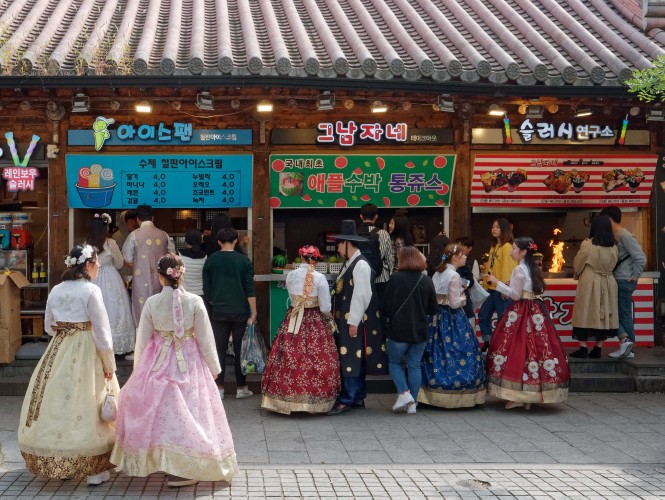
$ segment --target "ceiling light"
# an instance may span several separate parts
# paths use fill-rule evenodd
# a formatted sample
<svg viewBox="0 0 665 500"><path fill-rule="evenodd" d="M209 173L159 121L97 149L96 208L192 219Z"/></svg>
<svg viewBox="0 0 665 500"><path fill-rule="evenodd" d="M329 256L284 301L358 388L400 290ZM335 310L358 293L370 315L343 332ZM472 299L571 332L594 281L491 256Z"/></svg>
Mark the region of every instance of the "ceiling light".
<svg viewBox="0 0 665 500"><path fill-rule="evenodd" d="M25 100L20 103L20 109L24 111L27 111L31 109L31 105L29 101Z"/></svg>
<svg viewBox="0 0 665 500"><path fill-rule="evenodd" d="M547 106L547 110L550 114L554 114L558 112L559 108L560 107L556 104L550 104Z"/></svg>
<svg viewBox="0 0 665 500"><path fill-rule="evenodd" d="M110 102L110 107L112 111L118 111L118 110L120 107L120 102L116 100L114 100Z"/></svg>
<svg viewBox="0 0 665 500"><path fill-rule="evenodd" d="M77 93L72 99L72 113L87 113L90 109L90 101L89 97L82 93Z"/></svg>
<svg viewBox="0 0 665 500"><path fill-rule="evenodd" d="M635 116L639 115L640 111L640 107L639 106L635 106L630 108L629 113L631 116Z"/></svg>
<svg viewBox="0 0 665 500"><path fill-rule="evenodd" d="M574 117L577 117L575 118L590 116L594 113L593 112L590 108L580 108L574 112Z"/></svg>
<svg viewBox="0 0 665 500"><path fill-rule="evenodd" d="M527 111L528 105L526 104L521 104L518 108L518 113L521 115L525 115Z"/></svg>
<svg viewBox="0 0 665 500"><path fill-rule="evenodd" d="M203 110L214 110L214 97L207 91L203 91L197 94L196 106L200 109Z"/></svg>
<svg viewBox="0 0 665 500"><path fill-rule="evenodd" d="M453 101L449 100L447 100L442 96L437 96L437 104L438 110L444 112L453 113L455 110Z"/></svg>
<svg viewBox="0 0 665 500"><path fill-rule="evenodd" d="M171 109L175 111L179 111L181 109L182 105L181 101L177 100L176 101L172 101L170 104Z"/></svg>
<svg viewBox="0 0 665 500"><path fill-rule="evenodd" d="M505 110L500 107L500 106L496 104L493 104L489 106L488 110L488 114L492 116L499 116L503 117L505 114Z"/></svg>
<svg viewBox="0 0 665 500"><path fill-rule="evenodd" d="M647 111L646 116L646 121L665 121L665 111L661 109L651 109Z"/></svg>
<svg viewBox="0 0 665 500"><path fill-rule="evenodd" d="M269 101L265 100L261 100L257 105L257 112L265 113L272 112L273 110L273 104Z"/></svg>
<svg viewBox="0 0 665 500"><path fill-rule="evenodd" d="M335 97L334 93L330 93L329 91L326 91L321 94L318 97L317 109L320 111L325 110L330 110L334 109L335 105Z"/></svg>
<svg viewBox="0 0 665 500"><path fill-rule="evenodd" d="M354 101L351 99L347 99L345 100L344 101L344 105L345 109L349 110L353 108L354 106Z"/></svg>
<svg viewBox="0 0 665 500"><path fill-rule="evenodd" d="M526 112L527 119L528 118L537 119L543 118L544 110L544 106L540 105L528 105Z"/></svg>
<svg viewBox="0 0 665 500"><path fill-rule="evenodd" d="M151 104L147 101L137 101L135 105L135 111L139 113L150 113L152 112L152 108Z"/></svg>
<svg viewBox="0 0 665 500"><path fill-rule="evenodd" d="M383 113L387 112L388 108L388 106L380 101L374 101L371 106L370 108L372 113Z"/></svg>

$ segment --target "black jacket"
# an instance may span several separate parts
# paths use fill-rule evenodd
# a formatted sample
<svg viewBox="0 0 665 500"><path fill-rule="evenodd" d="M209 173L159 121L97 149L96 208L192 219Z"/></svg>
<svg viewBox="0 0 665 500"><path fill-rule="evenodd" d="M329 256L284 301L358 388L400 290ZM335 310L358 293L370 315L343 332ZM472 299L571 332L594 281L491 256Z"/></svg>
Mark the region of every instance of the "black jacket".
<svg viewBox="0 0 665 500"><path fill-rule="evenodd" d="M394 341L414 344L428 341L428 330L429 320L428 316L436 314L437 306L436 295L434 285L431 279L417 271L399 271L391 275L386 287L382 301L381 308L382 317L388 318L388 323L384 331L385 337ZM416 289L406 302L407 297L422 274L422 278ZM399 312L395 314L403 303L405 304Z"/></svg>

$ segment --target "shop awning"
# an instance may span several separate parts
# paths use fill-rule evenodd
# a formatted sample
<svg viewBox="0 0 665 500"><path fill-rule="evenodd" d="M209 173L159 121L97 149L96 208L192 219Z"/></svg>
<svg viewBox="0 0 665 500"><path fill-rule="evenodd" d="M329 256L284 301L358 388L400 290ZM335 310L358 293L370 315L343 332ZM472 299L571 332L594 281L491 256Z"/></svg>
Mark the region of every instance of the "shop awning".
<svg viewBox="0 0 665 500"><path fill-rule="evenodd" d="M564 86L620 86L634 70L649 67L651 60L665 53L665 32L657 27L644 34L606 0L181 0L16 0L0 2L0 62L4 76L102 76L125 77L174 75L181 78L215 76L283 78L307 77L324 80L455 82L459 83Z"/></svg>

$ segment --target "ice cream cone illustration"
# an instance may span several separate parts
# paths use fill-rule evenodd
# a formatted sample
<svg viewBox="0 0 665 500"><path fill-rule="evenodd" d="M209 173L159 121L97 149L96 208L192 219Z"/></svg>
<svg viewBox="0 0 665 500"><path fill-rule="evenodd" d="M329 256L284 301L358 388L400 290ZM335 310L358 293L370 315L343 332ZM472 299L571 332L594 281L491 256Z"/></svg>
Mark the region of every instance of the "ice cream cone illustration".
<svg viewBox="0 0 665 500"><path fill-rule="evenodd" d="M102 148L106 140L110 138L110 133L108 130L108 126L116 122L113 118L106 118L101 116L96 118L95 122L93 124L93 131L95 143L95 150L98 151Z"/></svg>

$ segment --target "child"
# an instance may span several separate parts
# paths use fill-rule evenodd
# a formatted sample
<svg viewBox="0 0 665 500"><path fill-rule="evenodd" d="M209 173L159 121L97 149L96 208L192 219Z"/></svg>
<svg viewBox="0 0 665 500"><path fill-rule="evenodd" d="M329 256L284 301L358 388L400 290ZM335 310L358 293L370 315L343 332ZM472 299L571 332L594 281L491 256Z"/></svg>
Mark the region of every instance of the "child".
<svg viewBox="0 0 665 500"><path fill-rule="evenodd" d="M535 265L534 256L537 248L531 237L516 238L510 255L519 265L511 272L510 287L489 274L487 280L495 285L498 292L508 296L513 300L500 321L491 340L487 356L488 394L507 400L506 409L524 406L528 409L531 403L550 403L563 402L567 397L569 382L569 371L565 352L541 296L545 288L541 270Z"/></svg>
<svg viewBox="0 0 665 500"><path fill-rule="evenodd" d="M157 270L162 291L145 302L138 328L133 374L121 391L117 422L116 444L110 460L129 475L143 477L159 470L171 474L168 486L185 486L201 481L229 481L237 471L237 466L233 443L225 412L214 381L221 370L209 319L202 298L180 289L185 269L180 258L173 254L166 254L158 261Z"/></svg>
<svg viewBox="0 0 665 500"><path fill-rule="evenodd" d="M286 284L291 301L291 306L276 335L262 379L262 408L284 414L295 412L326 413L331 410L340 392L340 372L338 355L333 333L329 325L332 320L330 290L325 276L315 270L315 263L322 258L318 248L310 245L300 248L299 254L303 261L298 268L287 275Z"/></svg>
<svg viewBox="0 0 665 500"><path fill-rule="evenodd" d="M467 258L459 244L447 244L440 265L432 279L436 290L438 306L434 323L430 326L429 337L423 358L422 368L423 384L418 395L418 402L446 408L472 407L485 401L485 375L480 346L462 307L465 300L459 275L455 269L464 265Z"/></svg>

